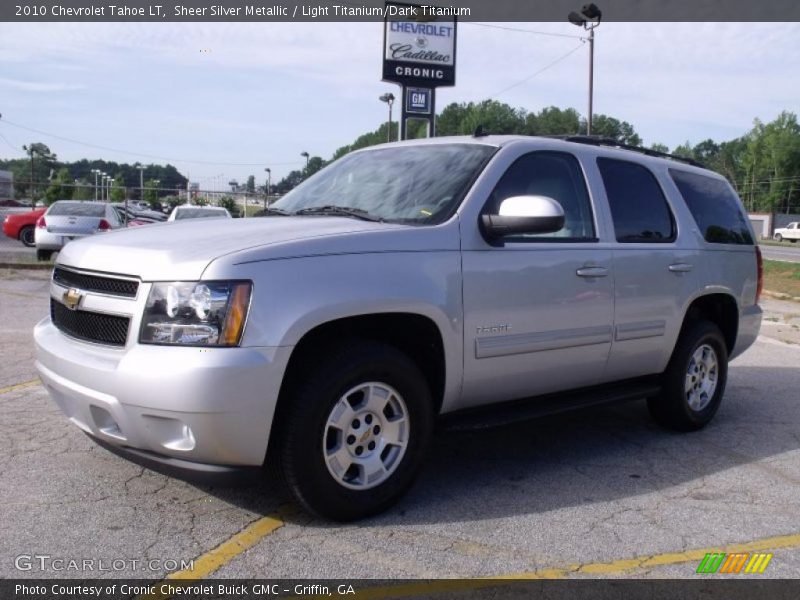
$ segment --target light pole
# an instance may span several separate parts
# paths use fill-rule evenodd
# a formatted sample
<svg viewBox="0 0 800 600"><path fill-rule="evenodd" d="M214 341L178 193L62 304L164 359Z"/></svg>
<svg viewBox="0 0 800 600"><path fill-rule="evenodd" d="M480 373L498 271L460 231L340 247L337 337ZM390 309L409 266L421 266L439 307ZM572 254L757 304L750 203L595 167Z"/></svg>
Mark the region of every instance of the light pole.
<svg viewBox="0 0 800 600"><path fill-rule="evenodd" d="M592 135L593 101L593 73L594 51L594 29L600 24L602 17L602 11L593 2L582 6L580 14L572 10L568 16L568 20L574 25L582 27L589 32L590 57L589 74L589 88L588 105L587 128L587 135Z"/></svg>
<svg viewBox="0 0 800 600"><path fill-rule="evenodd" d="M268 207L268 198L270 193L271 179L271 168L264 168L265 172L267 173L266 190L264 205L264 210L267 211Z"/></svg>
<svg viewBox="0 0 800 600"><path fill-rule="evenodd" d="M306 172L308 169L308 165L310 156L308 152L305 151L300 153L300 155L306 159Z"/></svg>
<svg viewBox="0 0 800 600"><path fill-rule="evenodd" d="M107 198L107 202L110 202L110 193L114 183L115 183L115 179L109 177L108 184Z"/></svg>
<svg viewBox="0 0 800 600"><path fill-rule="evenodd" d="M160 184L160 180L153 180L153 184L155 187L155 201L157 204L159 196L158 193L158 188Z"/></svg>
<svg viewBox="0 0 800 600"><path fill-rule="evenodd" d="M388 104L389 115L388 119L387 138L387 143L391 141L392 112L393 103L395 99L394 95L391 93L386 93L380 96L379 95L379 100Z"/></svg>
<svg viewBox="0 0 800 600"><path fill-rule="evenodd" d="M95 201L98 201L98 175L100 174L100 170L98 169L93 169L92 168L91 173L93 173L95 178L94 189L94 197Z"/></svg>
<svg viewBox="0 0 800 600"><path fill-rule="evenodd" d="M140 171L140 201L144 203L144 196L143 177L143 173L145 169L146 168L142 165L140 164L135 167Z"/></svg>

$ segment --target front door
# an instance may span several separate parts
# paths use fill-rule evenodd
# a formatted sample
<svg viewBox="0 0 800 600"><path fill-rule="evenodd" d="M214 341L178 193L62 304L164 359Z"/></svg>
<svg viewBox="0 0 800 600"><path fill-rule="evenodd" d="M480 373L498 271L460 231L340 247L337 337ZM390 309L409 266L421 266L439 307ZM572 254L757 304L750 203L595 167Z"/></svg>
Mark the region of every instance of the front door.
<svg viewBox="0 0 800 600"><path fill-rule="evenodd" d="M495 212L501 201L512 196L539 195L553 198L561 204L565 214L565 227L556 233L507 237L494 246L479 236L462 236L465 340L464 379L462 406L466 407L581 387L602 382L612 339L613 309L613 262L610 244L598 240L596 218L581 167L576 157L568 153L551 151L536 151L522 155L513 162L498 181L483 210ZM478 223L462 222L461 228L478 227Z"/></svg>

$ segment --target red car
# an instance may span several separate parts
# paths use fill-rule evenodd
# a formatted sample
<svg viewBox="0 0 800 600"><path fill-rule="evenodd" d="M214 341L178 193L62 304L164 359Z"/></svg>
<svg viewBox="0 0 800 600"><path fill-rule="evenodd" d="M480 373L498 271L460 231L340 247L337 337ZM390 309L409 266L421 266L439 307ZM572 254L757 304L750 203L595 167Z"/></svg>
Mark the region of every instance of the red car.
<svg viewBox="0 0 800 600"><path fill-rule="evenodd" d="M26 246L31 247L35 246L34 234L36 222L45 212L47 208L40 208L29 212L17 214L8 214L3 223L3 231L6 236L19 240Z"/></svg>

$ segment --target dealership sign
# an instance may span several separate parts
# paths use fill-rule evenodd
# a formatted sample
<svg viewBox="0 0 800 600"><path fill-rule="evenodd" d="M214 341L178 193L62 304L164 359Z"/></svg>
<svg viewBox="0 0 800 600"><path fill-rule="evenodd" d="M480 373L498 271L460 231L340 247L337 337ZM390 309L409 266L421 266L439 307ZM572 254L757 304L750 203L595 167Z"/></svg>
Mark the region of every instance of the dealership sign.
<svg viewBox="0 0 800 600"><path fill-rule="evenodd" d="M385 23L384 36L383 80L398 83L405 86L438 87L455 85L456 45L456 17L435 18L424 14L420 7L396 3L387 3L387 7L398 7L394 10L387 10Z"/></svg>

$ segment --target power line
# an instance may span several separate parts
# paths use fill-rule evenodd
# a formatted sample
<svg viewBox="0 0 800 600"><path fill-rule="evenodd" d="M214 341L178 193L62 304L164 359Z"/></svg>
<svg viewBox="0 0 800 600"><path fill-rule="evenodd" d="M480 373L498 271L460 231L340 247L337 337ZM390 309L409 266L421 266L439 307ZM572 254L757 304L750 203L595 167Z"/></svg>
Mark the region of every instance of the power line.
<svg viewBox="0 0 800 600"><path fill-rule="evenodd" d="M267 163L278 166L287 166L300 164L302 161L283 162L263 161L256 163L243 163L223 162L167 157L136 152L114 148L82 141L50 133L40 130L25 126L3 118L0 122L0 124L7 124L21 129L64 141L80 145L97 149L164 161L226 166L262 166Z"/></svg>
<svg viewBox="0 0 800 600"><path fill-rule="evenodd" d="M461 25L469 25L502 30L525 33L544 36L565 38L585 40L585 38L577 35L565 34L533 30L485 23L473 22L462 22Z"/></svg>
<svg viewBox="0 0 800 600"><path fill-rule="evenodd" d="M529 81L540 74L554 66L577 51L582 48L582 44L581 44L571 50L540 69L531 75L505 88L498 92L489 95L490 98L498 96L504 93Z"/></svg>

